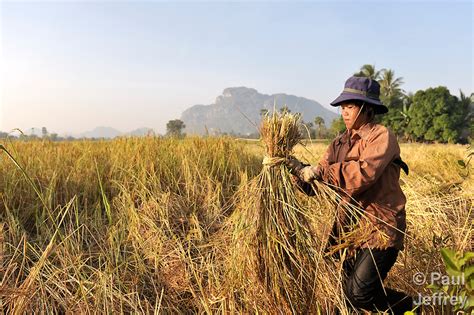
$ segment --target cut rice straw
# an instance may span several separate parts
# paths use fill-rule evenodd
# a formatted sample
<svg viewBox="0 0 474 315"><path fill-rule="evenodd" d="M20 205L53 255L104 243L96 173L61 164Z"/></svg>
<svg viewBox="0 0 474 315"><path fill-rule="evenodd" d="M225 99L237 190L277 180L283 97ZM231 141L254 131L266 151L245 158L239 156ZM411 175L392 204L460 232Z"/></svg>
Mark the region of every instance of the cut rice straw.
<svg viewBox="0 0 474 315"><path fill-rule="evenodd" d="M310 227L307 210L300 204L287 167L284 162L290 157L292 150L301 140L300 126L301 122L300 115L287 113L271 113L263 118L260 130L262 140L266 148L266 156L263 163L264 166L260 174L241 190L237 209L231 218L233 225L233 242L231 259L237 278L251 286L258 283L260 288L268 293L270 302L273 306L283 307L288 311L299 313L311 311L315 306L313 302L317 263L316 259L318 244Z"/></svg>

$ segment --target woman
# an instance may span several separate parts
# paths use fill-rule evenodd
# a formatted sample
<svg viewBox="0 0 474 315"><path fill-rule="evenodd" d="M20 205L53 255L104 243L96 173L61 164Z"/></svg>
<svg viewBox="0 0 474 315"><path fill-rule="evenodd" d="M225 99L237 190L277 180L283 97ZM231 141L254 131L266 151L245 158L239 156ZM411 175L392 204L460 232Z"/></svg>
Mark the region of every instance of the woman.
<svg viewBox="0 0 474 315"><path fill-rule="evenodd" d="M319 180L336 188L343 198L340 204L328 245L329 250L341 247L343 236L353 228L355 215L346 211L342 204L346 203L354 204L363 209L363 214L356 219L360 234L353 234L349 249L352 254L343 262L344 276L344 290L348 303L354 308L374 311L379 310L390 310L397 315L412 309L412 299L404 294L384 287L382 283L396 260L399 251L403 249L404 232L406 227L405 205L406 199L400 187L399 180L401 167L408 173L407 165L400 160L400 149L396 138L392 132L383 126L374 122L374 115L387 113L388 109L379 99L380 85L374 80L364 77L351 77L346 82L342 94L330 105L342 107L342 114L347 130L333 141L317 166L305 165L295 159L291 159L287 164L293 174L298 178L299 186L309 195L314 195L310 183L314 180ZM356 242L353 235L359 235Z"/></svg>

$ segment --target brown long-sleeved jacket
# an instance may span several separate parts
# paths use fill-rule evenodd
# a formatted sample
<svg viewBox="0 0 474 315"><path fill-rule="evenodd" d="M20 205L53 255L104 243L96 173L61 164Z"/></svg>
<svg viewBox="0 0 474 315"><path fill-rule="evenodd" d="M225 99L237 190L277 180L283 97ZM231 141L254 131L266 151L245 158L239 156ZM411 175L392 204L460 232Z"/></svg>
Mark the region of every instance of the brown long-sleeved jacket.
<svg viewBox="0 0 474 315"><path fill-rule="evenodd" d="M333 141L320 161L317 168L322 176L324 182L337 186L343 197L342 203L358 204L363 210L363 214L358 222L358 229L352 234L353 248L375 248L382 249L393 247L402 250L406 221L405 205L406 199L399 184L400 166L394 163L395 159L400 158L400 149L396 138L392 132L382 125L368 122L357 130L353 130L352 137L347 131ZM336 241L343 231L353 230L354 226L349 226L353 216L340 205L329 244L334 245L341 241Z"/></svg>

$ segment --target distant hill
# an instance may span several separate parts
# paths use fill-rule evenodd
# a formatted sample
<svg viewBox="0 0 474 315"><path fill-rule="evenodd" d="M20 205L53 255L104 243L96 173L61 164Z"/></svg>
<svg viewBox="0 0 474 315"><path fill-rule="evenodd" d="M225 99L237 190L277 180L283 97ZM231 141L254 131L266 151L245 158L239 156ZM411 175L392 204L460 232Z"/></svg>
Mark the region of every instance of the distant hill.
<svg viewBox="0 0 474 315"><path fill-rule="evenodd" d="M301 113L304 121L308 122L312 122L316 116L321 116L328 127L332 120L338 117L337 114L325 108L316 101L300 97L280 93L271 95L261 94L255 89L243 87L234 87L230 88L226 88L221 95L217 97L214 104L206 105L195 105L189 108L182 113L181 119L186 125L186 133L191 134L205 134L207 130L210 134L217 133L230 133L246 135L257 132L257 128L248 120L258 124L261 118L261 110L266 109L272 111L274 107L278 110L286 105L293 112L297 112Z"/></svg>
<svg viewBox="0 0 474 315"><path fill-rule="evenodd" d="M146 136L150 134L154 134L154 130L150 128L144 127L136 129L127 133L124 133L120 131L110 127L97 127L91 131L85 132L75 137L82 138L104 138L109 139L121 136L130 136L139 137Z"/></svg>
<svg viewBox="0 0 474 315"><path fill-rule="evenodd" d="M53 131L47 130L47 137L52 137L53 135L55 139L62 139L66 138L71 139L91 138L102 139L111 139L122 136L129 137L142 137L151 135L160 136L152 128L144 127L138 128L129 132L125 133L111 127L103 127L97 127L90 131L88 131L77 134L66 133L58 135ZM26 136L32 137L43 138L42 129L43 128L33 127L20 132L14 132L11 136L18 137L22 133ZM0 131L0 137L6 137L9 133L4 132Z"/></svg>
<svg viewBox="0 0 474 315"><path fill-rule="evenodd" d="M122 132L110 127L97 127L90 131L89 131L82 133L77 136L79 138L114 138L122 135Z"/></svg>
<svg viewBox="0 0 474 315"><path fill-rule="evenodd" d="M143 128L139 128L129 132L123 135L137 137L152 135L156 134L152 128L148 128L144 127Z"/></svg>

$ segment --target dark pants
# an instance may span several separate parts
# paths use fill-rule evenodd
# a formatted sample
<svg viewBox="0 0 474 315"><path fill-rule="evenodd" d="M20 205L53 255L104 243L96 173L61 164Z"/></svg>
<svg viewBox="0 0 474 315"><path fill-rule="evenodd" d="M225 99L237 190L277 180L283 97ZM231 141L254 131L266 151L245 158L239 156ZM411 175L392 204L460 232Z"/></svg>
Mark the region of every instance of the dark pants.
<svg viewBox="0 0 474 315"><path fill-rule="evenodd" d="M344 274L344 292L348 303L352 308L373 311L390 311L396 315L412 309L412 298L400 292L383 287L383 281L394 264L398 254L398 250L394 248L390 248L386 250L363 249L358 250L356 256L345 260L343 264Z"/></svg>

